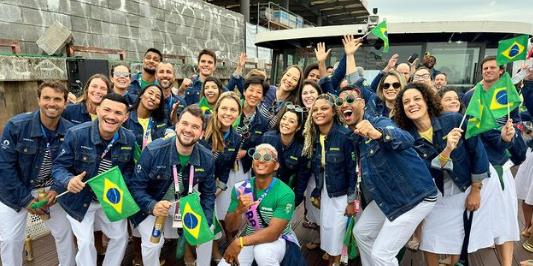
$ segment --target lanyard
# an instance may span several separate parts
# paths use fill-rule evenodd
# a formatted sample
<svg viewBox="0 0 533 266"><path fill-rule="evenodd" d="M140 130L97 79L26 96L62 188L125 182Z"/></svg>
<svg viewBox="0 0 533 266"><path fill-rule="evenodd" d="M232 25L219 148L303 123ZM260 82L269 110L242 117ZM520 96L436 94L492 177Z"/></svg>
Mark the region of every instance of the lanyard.
<svg viewBox="0 0 533 266"><path fill-rule="evenodd" d="M41 131L43 135L46 140L46 148L49 149L50 149L50 141L47 134L46 133L42 124L40 124Z"/></svg>
<svg viewBox="0 0 533 266"><path fill-rule="evenodd" d="M147 128L143 135L142 149L144 149L148 144L148 142L151 137L152 122L152 118L150 117L149 119Z"/></svg>
<svg viewBox="0 0 533 266"><path fill-rule="evenodd" d="M101 156L101 159L104 159L105 155L109 152L115 142L118 140L119 136L118 132L116 132L113 137L113 138L110 143L109 143L104 151Z"/></svg>
<svg viewBox="0 0 533 266"><path fill-rule="evenodd" d="M177 201L177 197L180 193L180 184L183 180L182 171L178 173L176 164L172 166L172 167L174 183L176 196ZM193 186L194 180L194 166L190 165L189 181L188 192L189 194L192 193Z"/></svg>
<svg viewBox="0 0 533 266"><path fill-rule="evenodd" d="M249 224L255 228L257 230L261 229L261 224L259 220L259 216L257 210L257 209L261 202L267 195L274 184L277 180L278 179L274 179L270 184L269 186L264 192L257 200L257 204L252 205L250 208L245 214ZM254 197L253 188L249 182L245 181L239 188L240 194L246 194L251 193L252 197L253 200Z"/></svg>
<svg viewBox="0 0 533 266"><path fill-rule="evenodd" d="M168 101L167 107L169 110L173 110L172 109L174 98L171 94L169 97L170 99Z"/></svg>

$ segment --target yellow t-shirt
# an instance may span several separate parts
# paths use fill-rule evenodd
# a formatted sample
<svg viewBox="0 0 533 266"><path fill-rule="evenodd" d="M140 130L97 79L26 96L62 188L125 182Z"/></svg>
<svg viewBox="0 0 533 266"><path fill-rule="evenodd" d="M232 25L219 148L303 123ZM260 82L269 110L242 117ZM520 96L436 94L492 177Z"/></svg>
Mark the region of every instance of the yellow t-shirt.
<svg viewBox="0 0 533 266"><path fill-rule="evenodd" d="M325 150L325 141L326 135L324 135L320 134L319 138L321 146L321 163L322 167L325 167L325 155L326 157Z"/></svg>
<svg viewBox="0 0 533 266"><path fill-rule="evenodd" d="M425 139L431 143L433 143L432 141L433 133L433 129L431 126L429 129L423 132L418 132L421 137Z"/></svg>
<svg viewBox="0 0 533 266"><path fill-rule="evenodd" d="M95 114L93 114L89 113L91 118L91 121L93 121L97 119L97 115Z"/></svg>
<svg viewBox="0 0 533 266"><path fill-rule="evenodd" d="M148 131L148 127L150 120L150 118L139 118L138 116L138 121L141 125L143 129L143 147L144 149L144 145L146 145L152 141L151 134L148 134L148 138L145 144L144 142L144 137L146 134L147 129Z"/></svg>

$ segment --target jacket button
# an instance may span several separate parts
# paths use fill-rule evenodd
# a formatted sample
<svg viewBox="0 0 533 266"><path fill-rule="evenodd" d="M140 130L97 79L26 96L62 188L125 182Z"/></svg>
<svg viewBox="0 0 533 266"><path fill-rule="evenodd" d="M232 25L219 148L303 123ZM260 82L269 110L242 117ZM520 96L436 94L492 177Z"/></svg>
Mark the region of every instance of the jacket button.
<svg viewBox="0 0 533 266"><path fill-rule="evenodd" d="M83 156L82 160L83 158L83 160L87 160L87 156Z"/></svg>
<svg viewBox="0 0 533 266"><path fill-rule="evenodd" d="M83 207L88 207L88 205L89 204L85 203L84 202Z"/></svg>
<svg viewBox="0 0 533 266"><path fill-rule="evenodd" d="M424 153L423 156L425 159L427 156L427 154Z"/></svg>
<svg viewBox="0 0 533 266"><path fill-rule="evenodd" d="M26 148L25 147L23 151L26 152L29 150Z"/></svg>
<svg viewBox="0 0 533 266"><path fill-rule="evenodd" d="M371 149L369 153L372 154L373 154L374 151L372 150Z"/></svg>
<svg viewBox="0 0 533 266"><path fill-rule="evenodd" d="M387 135L385 138L386 140L390 140L391 138L391 137Z"/></svg>

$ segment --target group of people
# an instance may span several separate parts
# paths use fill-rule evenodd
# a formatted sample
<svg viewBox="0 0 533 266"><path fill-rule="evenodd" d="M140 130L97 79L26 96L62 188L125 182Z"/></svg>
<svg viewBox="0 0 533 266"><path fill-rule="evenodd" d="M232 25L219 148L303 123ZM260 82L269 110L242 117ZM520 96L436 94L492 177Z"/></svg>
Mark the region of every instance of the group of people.
<svg viewBox="0 0 533 266"><path fill-rule="evenodd" d="M524 106L498 121L501 127L466 139L463 112L473 94L446 87L447 75L434 70L436 58L426 55L420 66L415 62L398 64L398 55L394 55L371 83L361 77L355 58L361 42L352 36L343 36L344 55L335 69L326 66L329 51L322 42L315 49L317 63L302 69L296 65L288 66L276 86L268 85L265 71L253 69L244 75L246 56L241 53L236 70L225 87L214 75L217 60L213 50L202 50L198 56L198 74L174 88L175 75L173 65L164 61L162 53L152 47L145 52L141 72L132 74L126 64L113 65L110 76L97 74L90 77L80 98L69 104L69 90L58 81L43 81L37 91L39 110L14 116L6 123L0 142L0 244L2 265L21 265L27 213L39 215L54 236L60 265L97 265L96 231L101 231L108 240L103 265L121 265L130 239L134 247L134 265L160 265L160 254L166 239L183 237L183 223L179 208L181 197L199 192L199 202L211 231L219 222L223 229L213 240L196 246L185 245L185 265L209 265L213 259L220 265L305 265L300 253L300 244L290 225L296 208L302 203L305 210L305 227L317 229L319 237L304 245L310 249L321 248L329 265L339 265L349 216L357 216L353 232L363 265L398 265L398 253L406 244L423 251L427 265L439 265L439 255L451 255L451 265L459 260L459 255L496 245L503 265L512 265L513 243L520 239L517 198L525 200L523 207L526 227L522 235L532 235L533 191L533 160L522 134L528 136L523 123L533 111L533 68L519 87ZM87 180L115 166L119 167L130 193L141 210L127 219L112 222L106 216ZM487 91L505 71L490 55L481 62L482 88ZM154 222L165 216L160 241L152 242ZM521 185L517 188L509 167L523 163L516 178ZM32 204L46 198L46 206L33 209ZM472 225L466 230L466 220Z"/></svg>

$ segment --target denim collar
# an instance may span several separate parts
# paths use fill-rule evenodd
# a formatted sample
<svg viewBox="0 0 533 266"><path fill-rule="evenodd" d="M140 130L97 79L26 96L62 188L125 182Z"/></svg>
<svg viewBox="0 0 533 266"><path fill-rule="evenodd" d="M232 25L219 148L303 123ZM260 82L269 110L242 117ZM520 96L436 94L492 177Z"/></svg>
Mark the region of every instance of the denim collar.
<svg viewBox="0 0 533 266"><path fill-rule="evenodd" d="M193 165L197 167L201 166L200 155L200 153L199 148L201 144L198 142L194 145L192 152L191 152L188 164ZM177 148L176 146L177 136L173 136L175 137L172 137L172 161L178 162L179 161Z"/></svg>
<svg viewBox="0 0 533 266"><path fill-rule="evenodd" d="M41 128L40 114L40 110L36 110L38 111L33 112L32 116L31 127L31 137L45 137ZM57 134L60 135L64 136L66 132L67 128L65 126L66 121L65 119L61 117L58 124L57 130Z"/></svg>
<svg viewBox="0 0 533 266"><path fill-rule="evenodd" d="M91 123L91 140L93 144L100 144L103 142L101 137L100 137L98 125L98 119L97 119L89 123ZM117 133L119 134L119 138L117 142L124 144L128 144L127 139L124 132L125 128L120 127Z"/></svg>

